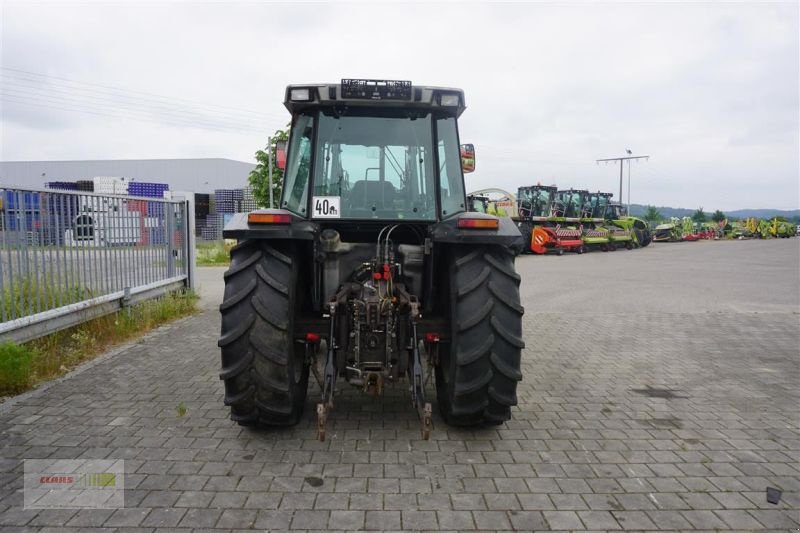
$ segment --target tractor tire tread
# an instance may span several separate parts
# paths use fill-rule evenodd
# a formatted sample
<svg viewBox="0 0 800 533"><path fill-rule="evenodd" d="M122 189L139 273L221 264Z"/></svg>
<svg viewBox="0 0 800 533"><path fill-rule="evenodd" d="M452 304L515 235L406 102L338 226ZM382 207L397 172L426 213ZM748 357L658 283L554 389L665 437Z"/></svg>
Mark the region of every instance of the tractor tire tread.
<svg viewBox="0 0 800 533"><path fill-rule="evenodd" d="M482 306L475 310L475 312L464 320L457 323L458 331L463 332L468 330L483 322L490 314L494 307L494 302L492 299L488 299Z"/></svg>
<svg viewBox="0 0 800 533"><path fill-rule="evenodd" d="M286 296L288 296L289 292L289 287L275 279L273 276L266 272L266 270L260 264L256 266L256 271L259 277L268 285L277 291Z"/></svg>
<svg viewBox="0 0 800 533"><path fill-rule="evenodd" d="M489 276L491 269L489 266L485 266L481 273L477 276L471 281L463 287L459 289L458 294L459 298L465 296L479 287L484 283Z"/></svg>
<svg viewBox="0 0 800 533"><path fill-rule="evenodd" d="M510 407L516 404L516 386L522 377L520 369L521 351L524 346L522 339L522 316L525 308L520 304L519 287L520 277L514 270L515 253L507 248L494 245L484 245L476 247L454 247L450 273L450 283L452 343L445 347L448 351L443 364L437 365L437 394L441 413L447 423L458 426L501 423L510 419Z"/></svg>
<svg viewBox="0 0 800 533"><path fill-rule="evenodd" d="M291 243L279 245L251 239L242 242L231 250L231 266L225 277L225 296L220 309L222 316L222 331L218 344L221 348L222 364L220 375L225 385L224 404L230 407L230 419L241 425L268 425L287 426L296 424L302 415L307 392L309 368L295 350L291 326L297 274L293 267L293 248Z"/></svg>
<svg viewBox="0 0 800 533"><path fill-rule="evenodd" d="M240 358L238 361L234 361L230 366L221 370L219 374L220 379L225 380L235 377L250 367L250 365L254 357L253 351L248 350L245 356Z"/></svg>
<svg viewBox="0 0 800 533"><path fill-rule="evenodd" d="M257 285L257 280L251 279L239 292L233 295L229 298L225 299L219 307L220 312L223 312L229 308L233 306L238 304L242 300L250 295Z"/></svg>
<svg viewBox="0 0 800 533"><path fill-rule="evenodd" d="M225 280L241 272L246 270L256 262L261 259L262 255L261 250L255 250L248 258L241 262L231 266L223 275ZM241 248L238 250L243 250L246 248ZM233 255L233 248L231 252Z"/></svg>
<svg viewBox="0 0 800 533"><path fill-rule="evenodd" d="M455 383L454 393L456 397L466 395L474 392L487 385L491 382L493 375L491 371L483 375L479 375L469 382L464 381Z"/></svg>

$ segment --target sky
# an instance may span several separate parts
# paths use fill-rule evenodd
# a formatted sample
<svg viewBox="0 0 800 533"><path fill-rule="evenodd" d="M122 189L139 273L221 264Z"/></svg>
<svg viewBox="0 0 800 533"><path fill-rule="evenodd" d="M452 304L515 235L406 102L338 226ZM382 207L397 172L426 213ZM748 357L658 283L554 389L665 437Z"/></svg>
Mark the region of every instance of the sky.
<svg viewBox="0 0 800 533"><path fill-rule="evenodd" d="M632 203L728 210L743 208L800 208L800 13L797 2L776 3L376 3L81 2L1 2L0 7L0 161L221 157L250 162L270 133L290 120L282 102L287 83L334 82L348 77L410 80L414 83L463 88L468 108L459 123L461 141L476 144L477 170L466 177L468 191L494 186L515 192L518 186L537 183L618 192L619 165L596 163L595 159L624 156L627 150L651 158L630 164Z"/></svg>

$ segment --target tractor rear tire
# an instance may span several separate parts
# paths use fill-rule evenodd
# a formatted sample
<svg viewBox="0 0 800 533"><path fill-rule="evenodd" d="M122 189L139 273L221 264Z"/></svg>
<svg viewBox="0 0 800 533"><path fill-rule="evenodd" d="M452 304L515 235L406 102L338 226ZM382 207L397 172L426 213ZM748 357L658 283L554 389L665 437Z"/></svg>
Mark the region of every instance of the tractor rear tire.
<svg viewBox="0 0 800 533"><path fill-rule="evenodd" d="M222 353L222 366L220 377L225 383L224 404L231 407L231 419L244 426L255 425L284 426L297 424L302 414L308 387L309 367L305 360L305 354L294 341L293 332L297 282L297 267L292 247L259 240L243 240L231 250L231 266L225 273L225 293L220 309L222 316L221 336L218 343Z"/></svg>
<svg viewBox="0 0 800 533"><path fill-rule="evenodd" d="M448 345L442 346L436 371L436 388L440 412L447 423L456 426L466 426L482 424L500 424L511 418L511 407L517 404L516 387L521 378L521 356L524 345L522 337L522 317L524 310L520 302L519 288L520 276L514 271L514 253L502 246L456 247L450 257L449 270L451 336Z"/></svg>
<svg viewBox="0 0 800 533"><path fill-rule="evenodd" d="M649 245L652 241L652 235L649 229L645 227L641 227L637 226L634 230L636 241L639 247L645 247Z"/></svg>

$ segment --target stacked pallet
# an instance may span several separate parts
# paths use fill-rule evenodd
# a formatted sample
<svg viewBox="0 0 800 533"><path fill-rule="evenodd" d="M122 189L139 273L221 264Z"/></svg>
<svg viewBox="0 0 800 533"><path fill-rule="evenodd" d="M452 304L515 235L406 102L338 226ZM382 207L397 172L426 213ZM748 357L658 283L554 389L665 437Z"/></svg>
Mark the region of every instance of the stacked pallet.
<svg viewBox="0 0 800 533"><path fill-rule="evenodd" d="M134 196L163 199L165 192L169 190L169 185L164 183L130 182L128 189L128 194ZM164 213L164 204L160 202L148 202L148 207L147 216L156 217L163 217Z"/></svg>
<svg viewBox="0 0 800 533"><path fill-rule="evenodd" d="M76 183L78 191L87 192L94 192L94 182L91 180L78 180Z"/></svg>
<svg viewBox="0 0 800 533"><path fill-rule="evenodd" d="M240 208L237 212L249 212L257 209L258 208L255 197L254 197L252 188L248 187L248 188L243 189L243 197Z"/></svg>
<svg viewBox="0 0 800 533"><path fill-rule="evenodd" d="M108 194L127 195L128 193L129 180L123 177L118 177L102 176L93 178L93 192L100 194Z"/></svg>
<svg viewBox="0 0 800 533"><path fill-rule="evenodd" d="M210 212L210 194L200 194L196 193L194 196L195 204L195 218L198 220L204 219Z"/></svg>
<svg viewBox="0 0 800 533"><path fill-rule="evenodd" d="M61 181L57 181L53 182L49 182L45 184L45 188L56 190L62 190L75 191L79 190L77 182Z"/></svg>
<svg viewBox="0 0 800 533"><path fill-rule="evenodd" d="M201 231L201 236L203 240L220 240L222 237L222 231L224 223L224 214L218 213L212 213L206 217L204 226Z"/></svg>
<svg viewBox="0 0 800 533"><path fill-rule="evenodd" d="M238 212L244 197L244 191L241 189L217 189L214 194L216 205L216 213L234 213Z"/></svg>

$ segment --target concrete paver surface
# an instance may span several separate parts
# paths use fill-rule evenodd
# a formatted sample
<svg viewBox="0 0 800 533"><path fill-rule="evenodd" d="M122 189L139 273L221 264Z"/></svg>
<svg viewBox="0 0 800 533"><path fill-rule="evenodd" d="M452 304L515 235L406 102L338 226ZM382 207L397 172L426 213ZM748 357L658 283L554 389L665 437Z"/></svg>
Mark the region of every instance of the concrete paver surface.
<svg viewBox="0 0 800 533"><path fill-rule="evenodd" d="M403 383L390 388L383 399L375 401L342 385L326 443L317 442L313 407L319 390L311 388L304 420L295 428L262 430L242 429L230 421L222 400L217 341L222 269L198 269L204 312L158 330L53 386L0 406L0 526L4 530L66 531L100 527L130 531L271 529L332 530L568 530L792 530L800 526L800 239L764 241L655 244L642 250L576 255L518 258L525 315L524 374L512 420L502 426L469 430L447 427L437 416L431 441L422 441ZM23 510L22 460L46 458L125 459L125 510ZM764 492L769 485L784 490L780 504L768 503Z"/></svg>

